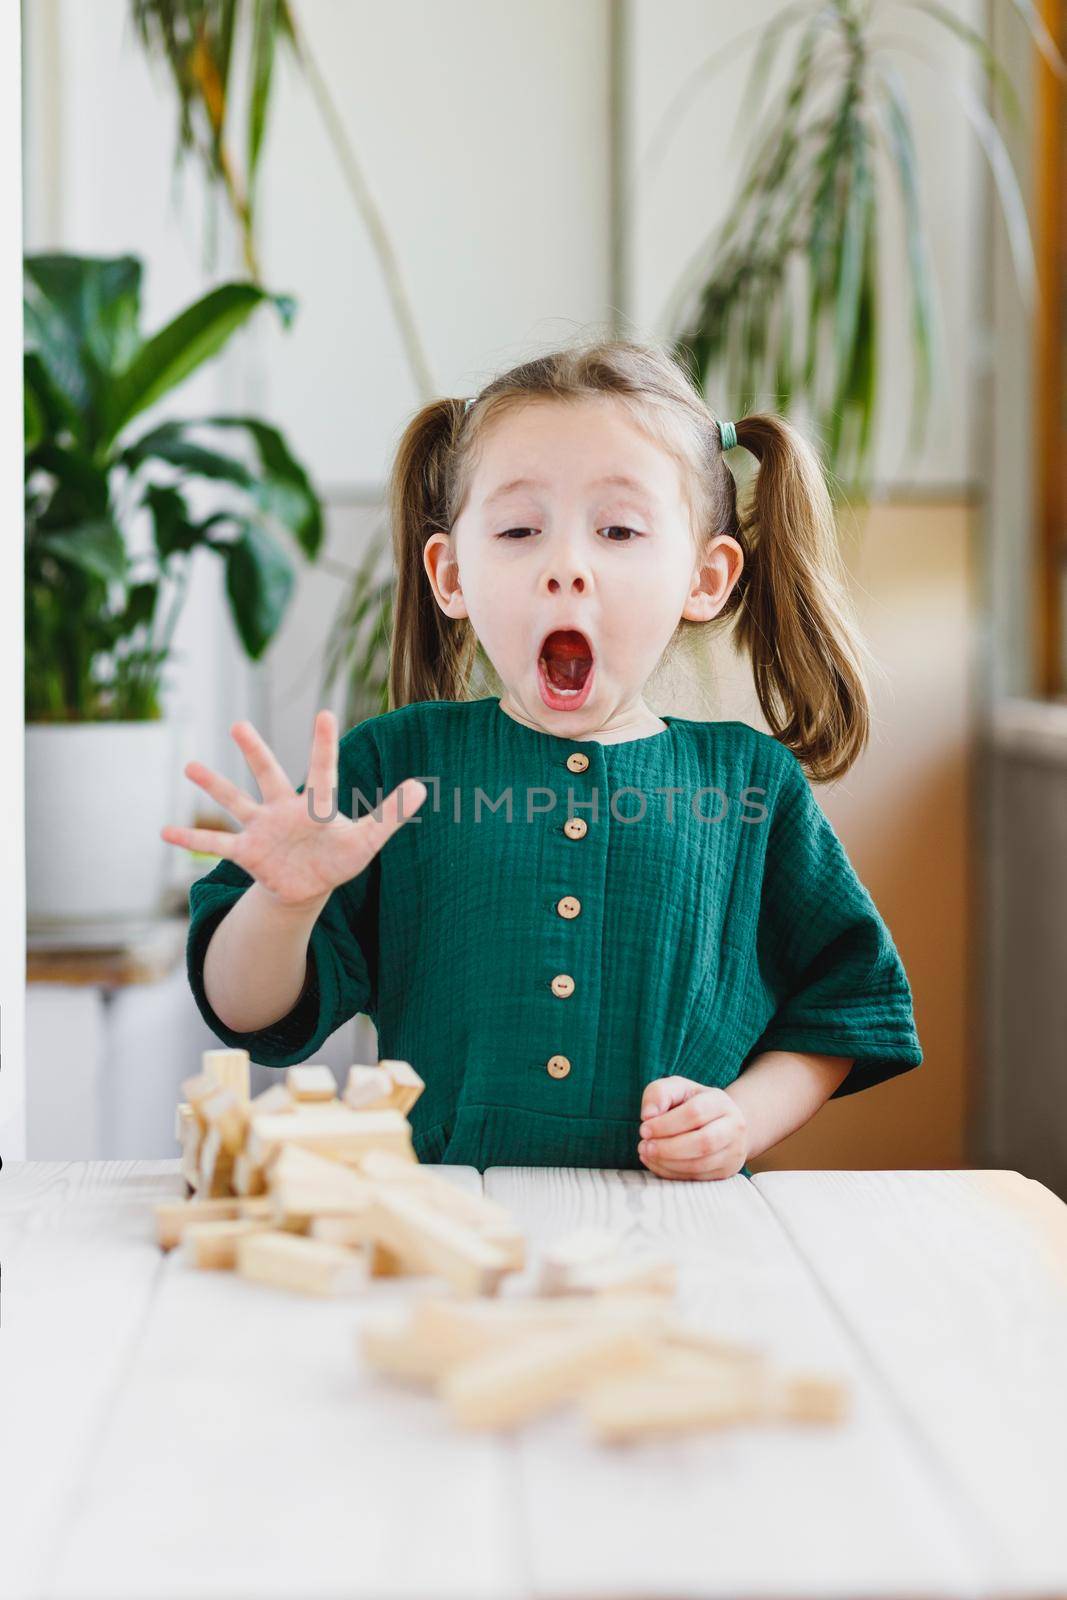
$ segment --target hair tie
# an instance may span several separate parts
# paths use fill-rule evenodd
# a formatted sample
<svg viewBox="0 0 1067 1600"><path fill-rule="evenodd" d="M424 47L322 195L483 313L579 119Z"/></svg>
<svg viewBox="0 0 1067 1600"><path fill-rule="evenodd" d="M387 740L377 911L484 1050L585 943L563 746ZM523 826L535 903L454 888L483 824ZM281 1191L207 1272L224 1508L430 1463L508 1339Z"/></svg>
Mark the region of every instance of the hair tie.
<svg viewBox="0 0 1067 1600"><path fill-rule="evenodd" d="M719 428L721 440L721 448L724 452L736 446L737 442L736 427L734 421L719 421Z"/></svg>

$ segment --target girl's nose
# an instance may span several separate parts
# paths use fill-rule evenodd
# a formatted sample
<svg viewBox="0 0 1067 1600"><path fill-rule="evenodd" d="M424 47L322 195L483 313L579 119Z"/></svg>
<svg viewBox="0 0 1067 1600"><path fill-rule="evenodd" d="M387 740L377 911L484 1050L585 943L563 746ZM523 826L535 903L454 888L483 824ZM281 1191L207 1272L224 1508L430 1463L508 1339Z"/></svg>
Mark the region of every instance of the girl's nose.
<svg viewBox="0 0 1067 1600"><path fill-rule="evenodd" d="M549 549L542 573L542 583L548 593L569 592L584 592L591 582L591 572L587 554L578 541L561 540L554 547Z"/></svg>

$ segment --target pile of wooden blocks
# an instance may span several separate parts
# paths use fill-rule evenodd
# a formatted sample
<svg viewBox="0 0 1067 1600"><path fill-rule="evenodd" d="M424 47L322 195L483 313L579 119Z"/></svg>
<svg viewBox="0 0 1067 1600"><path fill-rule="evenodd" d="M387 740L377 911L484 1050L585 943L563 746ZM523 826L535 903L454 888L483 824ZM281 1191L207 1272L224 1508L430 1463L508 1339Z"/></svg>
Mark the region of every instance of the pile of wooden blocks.
<svg viewBox="0 0 1067 1600"><path fill-rule="evenodd" d="M157 1239L164 1250L180 1244L194 1266L228 1270L284 1288L327 1295L350 1292L374 1277L433 1273L464 1294L494 1294L505 1275L524 1267L526 1240L508 1210L480 1195L470 1195L421 1166L415 1157L407 1114L425 1085L406 1061L351 1066L343 1095L330 1068L315 1064L289 1067L284 1082L251 1099L249 1057L244 1050L204 1051L201 1074L185 1081L175 1129L191 1200L156 1205Z"/></svg>
<svg viewBox="0 0 1067 1600"><path fill-rule="evenodd" d="M837 1422L847 1411L847 1390L835 1377L821 1373L784 1370L753 1346L719 1338L686 1321L675 1308L676 1264L651 1252L641 1257L627 1250L621 1234L586 1227L541 1249L537 1294L474 1300L427 1296L402 1309L388 1308L365 1319L358 1336L362 1361L390 1377L430 1388L459 1425L482 1429L508 1429L574 1401L597 1439L609 1443L750 1422Z"/></svg>
<svg viewBox="0 0 1067 1600"><path fill-rule="evenodd" d="M517 1219L497 1201L467 1192L417 1163L407 1114L425 1085L407 1062L351 1067L343 1094L328 1066L289 1067L284 1082L251 1099L248 1055L242 1050L204 1051L201 1073L185 1082L176 1127L190 1199L156 1205L157 1239L164 1250L179 1245L191 1264L310 1294L333 1295L364 1289L372 1279L412 1274L438 1276L449 1288L368 1315L358 1334L361 1360L385 1376L430 1386L460 1426L507 1429L571 1401L579 1406L597 1438L608 1442L750 1422L837 1421L846 1411L847 1391L833 1376L783 1371L759 1349L717 1338L685 1322L676 1309L677 1263L658 1251L635 1252L617 1230L587 1226L544 1244L524 1284L504 1280L526 1267L526 1241Z"/></svg>
<svg viewBox="0 0 1067 1600"><path fill-rule="evenodd" d="M457 1423L474 1428L506 1430L568 1402L576 1402L597 1439L610 1442L752 1422L832 1422L844 1416L848 1394L832 1375L783 1371L759 1349L714 1338L686 1322L663 1296L598 1294L471 1300L425 1297L403 1310L389 1310L366 1319L358 1334L362 1359L381 1373L432 1388Z"/></svg>

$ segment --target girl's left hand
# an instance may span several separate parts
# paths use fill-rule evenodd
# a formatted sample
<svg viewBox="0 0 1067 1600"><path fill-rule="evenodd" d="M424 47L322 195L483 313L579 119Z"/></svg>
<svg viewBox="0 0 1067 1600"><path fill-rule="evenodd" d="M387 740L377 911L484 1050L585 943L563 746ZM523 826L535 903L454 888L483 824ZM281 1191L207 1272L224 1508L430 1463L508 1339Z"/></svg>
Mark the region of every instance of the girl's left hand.
<svg viewBox="0 0 1067 1600"><path fill-rule="evenodd" d="M730 1177L738 1173L746 1161L748 1132L743 1110L725 1091L678 1075L656 1080L646 1086L642 1097L639 1156L649 1169L662 1177L711 1180Z"/></svg>

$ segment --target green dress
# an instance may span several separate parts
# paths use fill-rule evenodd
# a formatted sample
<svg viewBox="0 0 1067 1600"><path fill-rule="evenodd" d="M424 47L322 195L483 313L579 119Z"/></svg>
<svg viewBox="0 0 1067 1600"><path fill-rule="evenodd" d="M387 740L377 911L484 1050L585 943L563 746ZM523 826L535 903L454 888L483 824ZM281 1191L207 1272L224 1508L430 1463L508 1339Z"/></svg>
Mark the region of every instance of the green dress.
<svg viewBox="0 0 1067 1600"><path fill-rule="evenodd" d="M191 886L186 971L197 1006L223 1044L246 1047L254 1061L279 1068L310 1059L338 1027L361 1011L376 1024L380 1057L410 1061L427 1085L409 1115L419 1160L472 1165L559 1165L645 1169L637 1152L641 1092L650 1081L675 1074L719 1087L731 1084L755 1055L776 1048L857 1058L835 1096L866 1088L922 1063L909 983L889 930L855 871L794 754L776 739L741 722L709 722L669 716L658 733L614 744L547 734L516 722L494 696L466 702L422 701L364 720L340 739L338 807L347 816L363 815L409 775L423 779L428 797L361 874L335 889L312 930L308 983L291 1012L270 1026L243 1035L223 1026L206 1001L203 957L216 924L253 880L226 859ZM331 797L314 798L315 814L329 816Z"/></svg>

